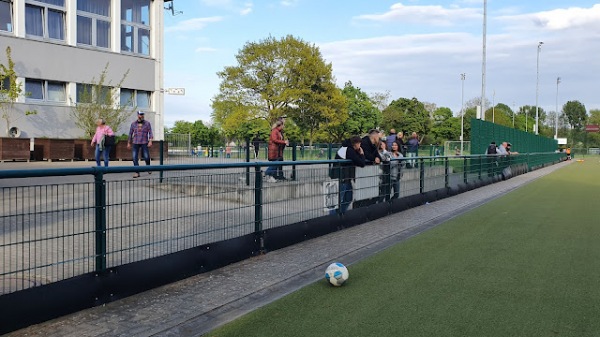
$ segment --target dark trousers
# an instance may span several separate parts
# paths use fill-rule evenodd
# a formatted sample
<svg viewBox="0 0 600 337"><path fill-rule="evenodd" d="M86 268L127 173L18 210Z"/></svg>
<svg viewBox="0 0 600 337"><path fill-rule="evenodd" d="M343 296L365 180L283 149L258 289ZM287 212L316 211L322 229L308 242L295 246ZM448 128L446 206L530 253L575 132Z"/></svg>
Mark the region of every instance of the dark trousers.
<svg viewBox="0 0 600 337"><path fill-rule="evenodd" d="M146 165L150 165L150 158L148 146L147 144L133 144L132 146L132 150L133 162L134 166L139 166L139 156L140 150L141 150L143 158L146 164Z"/></svg>

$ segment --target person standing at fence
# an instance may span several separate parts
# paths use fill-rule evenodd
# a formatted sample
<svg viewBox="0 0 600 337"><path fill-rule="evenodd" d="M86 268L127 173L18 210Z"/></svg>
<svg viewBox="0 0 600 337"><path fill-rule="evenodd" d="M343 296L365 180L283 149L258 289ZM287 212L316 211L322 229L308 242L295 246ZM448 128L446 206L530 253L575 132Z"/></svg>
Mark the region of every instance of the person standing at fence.
<svg viewBox="0 0 600 337"><path fill-rule="evenodd" d="M400 145L396 142L392 144L392 146L390 154L391 154L390 170L391 184L393 191L392 199L398 198L400 193L400 180L402 176L402 169L406 163L400 160L404 157L400 150Z"/></svg>
<svg viewBox="0 0 600 337"><path fill-rule="evenodd" d="M407 152L407 157L412 158L414 158L418 156L419 141L418 136L416 132L413 132L409 140L408 139ZM410 167L417 167L416 162L416 160L412 159L409 162Z"/></svg>
<svg viewBox="0 0 600 337"><path fill-rule="evenodd" d="M152 130L151 123L145 120L144 117L145 113L142 111L137 111L137 120L132 123L129 131L127 148L132 149L133 163L135 167L139 166L139 155L141 150L142 154L147 166L150 166L150 159L149 148L152 147L153 134ZM137 178L141 175L137 171L132 178Z"/></svg>
<svg viewBox="0 0 600 337"><path fill-rule="evenodd" d="M91 146L94 147L95 145L95 158L97 166L101 166L101 154L103 156L105 167L109 167L109 160L110 152L112 147L115 143L115 135L112 129L107 125L105 119L98 119L96 122L97 127L94 135L91 141Z"/></svg>
<svg viewBox="0 0 600 337"><path fill-rule="evenodd" d="M498 148L497 146L497 154L503 156L504 156L508 155L507 148L507 142L503 142Z"/></svg>
<svg viewBox="0 0 600 337"><path fill-rule="evenodd" d="M353 188L352 184L355 179L356 173L356 167L364 167L366 163L364 152L361 145L362 139L356 135L351 138L343 142L341 147L336 154L335 159L338 160L350 160L350 163L334 164L330 171L330 177L333 179L339 179L340 184L339 189L339 214L345 214L353 200ZM336 214L335 209L329 213L335 215Z"/></svg>
<svg viewBox="0 0 600 337"><path fill-rule="evenodd" d="M282 132L283 126L283 121L277 121L273 126L269 139L268 150L268 161L283 161L283 150L285 146L289 144L288 141L284 140ZM281 166L269 166L264 174L267 178L267 182L275 182L278 180L286 180L283 174L283 170Z"/></svg>
<svg viewBox="0 0 600 337"><path fill-rule="evenodd" d="M260 135L257 133L252 141L252 144L254 149L255 159L257 159L259 155L260 146L261 140Z"/></svg>
<svg viewBox="0 0 600 337"><path fill-rule="evenodd" d="M391 149L393 143L397 141L397 134L395 129L391 129L390 132L390 134L386 137L386 141L387 149Z"/></svg>
<svg viewBox="0 0 600 337"><path fill-rule="evenodd" d="M396 144L397 142L399 146L399 150L404 157L406 154L406 145L404 139L404 134L401 130L397 135L396 140Z"/></svg>
<svg viewBox="0 0 600 337"><path fill-rule="evenodd" d="M388 149L386 141L381 141L379 147L379 153L382 160L382 165L380 166L382 173L380 177L380 191L379 195L380 197L380 201L382 201L390 195L392 187L391 184L390 169L391 165L392 153ZM391 143L394 144L394 142Z"/></svg>
<svg viewBox="0 0 600 337"><path fill-rule="evenodd" d="M361 147L363 151L365 158L367 162L376 164L380 164L382 159L379 153L379 149L378 148L380 140L380 133L377 129L373 129L369 131L368 135L361 139Z"/></svg>

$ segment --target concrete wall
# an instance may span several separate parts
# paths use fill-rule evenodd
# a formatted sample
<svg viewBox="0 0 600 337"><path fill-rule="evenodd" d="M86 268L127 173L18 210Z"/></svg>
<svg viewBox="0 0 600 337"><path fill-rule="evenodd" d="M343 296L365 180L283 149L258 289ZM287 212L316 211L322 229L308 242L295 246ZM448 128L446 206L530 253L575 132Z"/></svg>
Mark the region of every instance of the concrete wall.
<svg viewBox="0 0 600 337"><path fill-rule="evenodd" d="M72 106L47 104L39 104L17 103L14 111L11 126L17 126L21 131L21 138L33 138L37 137L60 138L80 138L84 136L83 131L76 126L71 116ZM129 129L130 123L136 119L136 113L132 112L129 120L124 123L119 130L114 130L117 135L126 134ZM4 136L6 125L5 120L0 120L0 136ZM152 122L156 119L154 111L146 113L146 119ZM25 116L24 111L36 110L38 114ZM155 138L159 140L155 123L152 123Z"/></svg>

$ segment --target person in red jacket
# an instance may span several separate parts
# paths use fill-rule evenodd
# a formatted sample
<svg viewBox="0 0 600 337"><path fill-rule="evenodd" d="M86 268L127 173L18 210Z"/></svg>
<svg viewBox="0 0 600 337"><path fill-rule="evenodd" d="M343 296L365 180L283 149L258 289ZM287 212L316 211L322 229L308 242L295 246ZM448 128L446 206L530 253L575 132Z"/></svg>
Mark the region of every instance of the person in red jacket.
<svg viewBox="0 0 600 337"><path fill-rule="evenodd" d="M282 131L284 125L282 121L277 121L273 126L269 139L268 148L268 161L283 161L283 151L286 145L290 145L288 141L284 139ZM267 168L265 174L268 182L275 182L278 180L285 180L282 167L280 166L271 166Z"/></svg>

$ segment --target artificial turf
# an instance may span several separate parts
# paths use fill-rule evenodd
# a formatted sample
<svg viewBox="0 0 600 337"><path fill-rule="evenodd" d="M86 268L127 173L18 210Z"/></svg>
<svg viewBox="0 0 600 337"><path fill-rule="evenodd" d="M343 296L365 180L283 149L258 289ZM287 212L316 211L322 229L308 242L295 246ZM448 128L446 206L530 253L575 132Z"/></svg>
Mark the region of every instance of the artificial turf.
<svg viewBox="0 0 600 337"><path fill-rule="evenodd" d="M589 159L584 163L574 163L422 234L349 267L350 277L344 287L336 288L322 280L255 311L210 333L210 336L506 336L600 336L600 165L597 159Z"/></svg>

